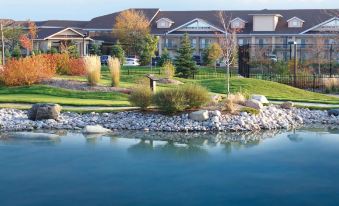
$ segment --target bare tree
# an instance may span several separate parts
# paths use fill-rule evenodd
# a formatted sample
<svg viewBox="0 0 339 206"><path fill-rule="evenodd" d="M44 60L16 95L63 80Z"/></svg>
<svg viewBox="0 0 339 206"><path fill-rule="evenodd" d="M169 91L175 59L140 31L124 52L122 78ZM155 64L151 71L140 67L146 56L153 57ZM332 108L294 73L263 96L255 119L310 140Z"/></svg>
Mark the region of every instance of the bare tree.
<svg viewBox="0 0 339 206"><path fill-rule="evenodd" d="M13 20L7 19L0 19L0 27L1 39L1 43L2 47L1 50L2 58L1 56L2 64L3 66L5 63L5 49L4 32L4 27L5 27L13 23Z"/></svg>
<svg viewBox="0 0 339 206"><path fill-rule="evenodd" d="M237 59L237 50L238 46L237 41L237 35L236 37L237 30L232 28L231 25L231 17L227 16L223 11L219 11L218 14L219 20L223 28L224 33L218 34L217 33L219 44L221 47L222 52L221 54L223 63L226 65L227 71L227 84L226 86L227 90L227 94L230 94L230 66L234 64L236 59Z"/></svg>

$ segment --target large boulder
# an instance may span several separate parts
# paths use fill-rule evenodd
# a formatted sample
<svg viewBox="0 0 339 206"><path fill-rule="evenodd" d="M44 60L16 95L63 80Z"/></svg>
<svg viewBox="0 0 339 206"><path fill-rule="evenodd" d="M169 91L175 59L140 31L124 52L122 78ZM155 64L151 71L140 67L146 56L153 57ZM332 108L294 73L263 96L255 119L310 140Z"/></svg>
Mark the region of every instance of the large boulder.
<svg viewBox="0 0 339 206"><path fill-rule="evenodd" d="M28 118L31 120L36 121L50 119L58 120L61 112L62 108L60 105L56 104L34 104L30 110L28 112Z"/></svg>
<svg viewBox="0 0 339 206"><path fill-rule="evenodd" d="M206 110L201 110L199 111L193 112L189 114L189 118L195 121L205 121L209 119L209 112Z"/></svg>
<svg viewBox="0 0 339 206"><path fill-rule="evenodd" d="M105 128L100 125L96 125L92 126L87 126L85 127L83 132L86 134L103 134L111 132L111 130Z"/></svg>
<svg viewBox="0 0 339 206"><path fill-rule="evenodd" d="M332 109L328 111L328 115L331 116L339 116L339 109Z"/></svg>
<svg viewBox="0 0 339 206"><path fill-rule="evenodd" d="M258 109L256 110L261 110L263 107L263 105L260 101L253 99L249 100L248 100L245 102L245 106L251 108Z"/></svg>
<svg viewBox="0 0 339 206"><path fill-rule="evenodd" d="M269 104L269 102L265 96L261 95L252 95L251 98L252 100L256 100L263 104Z"/></svg>
<svg viewBox="0 0 339 206"><path fill-rule="evenodd" d="M280 105L281 108L284 109L292 109L294 107L294 103L289 101L287 102L285 102Z"/></svg>

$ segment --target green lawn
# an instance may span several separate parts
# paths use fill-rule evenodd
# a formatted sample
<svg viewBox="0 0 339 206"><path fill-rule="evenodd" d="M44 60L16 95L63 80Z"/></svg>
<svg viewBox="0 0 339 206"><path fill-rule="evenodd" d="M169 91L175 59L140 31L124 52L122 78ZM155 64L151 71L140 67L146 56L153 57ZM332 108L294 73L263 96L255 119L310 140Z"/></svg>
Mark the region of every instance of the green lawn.
<svg viewBox="0 0 339 206"><path fill-rule="evenodd" d="M268 99L273 100L287 100L303 102L323 103L330 104L339 104L339 98L327 96L327 95L306 91L282 84L277 83L268 81L254 79L240 78L231 78L231 92L244 92L250 94L258 94L265 95ZM225 93L226 89L226 83L225 79L209 79L205 80L198 80L197 82L209 89L211 92L220 93Z"/></svg>
<svg viewBox="0 0 339 206"><path fill-rule="evenodd" d="M103 92L92 92L78 91L56 88L51 87L42 85L35 85L30 87L14 87L10 88L0 87L0 102L5 103L36 103L40 102L47 103L56 103L64 105L83 106L96 106L94 105L103 106L129 106L129 102L127 101L128 95L114 92L107 93Z"/></svg>
<svg viewBox="0 0 339 206"><path fill-rule="evenodd" d="M26 103L49 102L58 103L63 105L84 106L129 106L128 95L114 92L91 92L70 90L57 88L41 85L36 85L28 87L13 87L9 88L5 87L0 87L0 103ZM231 92L245 92L249 94L261 94L266 96L271 100L285 100L333 104L339 104L339 98L326 96L326 95L310 92L284 85L272 82L254 79L238 78L231 78ZM226 94L226 83L225 79L211 76L209 79L199 79L195 80L191 79L184 79L176 78L176 79L185 83L197 83L209 89L211 93L215 93ZM150 68L132 67L130 69L130 76L128 73L128 68L123 68L120 87L129 88L133 87L138 79L144 78L145 74L150 73ZM102 78L100 84L109 86L111 84L109 74L107 67L103 67L102 72ZM60 76L56 78L86 81L86 77L80 77ZM214 73L214 68L201 68L202 73ZM165 85L159 84L158 89L160 90L175 87L172 85ZM159 69L152 69L155 74L159 75ZM222 73L223 69L218 69L217 73Z"/></svg>

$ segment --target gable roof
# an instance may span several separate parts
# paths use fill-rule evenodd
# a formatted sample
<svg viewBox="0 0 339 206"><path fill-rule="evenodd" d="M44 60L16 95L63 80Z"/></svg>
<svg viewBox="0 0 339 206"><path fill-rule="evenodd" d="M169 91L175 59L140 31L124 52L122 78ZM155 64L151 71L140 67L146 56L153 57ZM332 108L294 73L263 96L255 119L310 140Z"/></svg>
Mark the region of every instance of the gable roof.
<svg viewBox="0 0 339 206"><path fill-rule="evenodd" d="M157 24L159 21L164 20L171 23L174 23L171 19L167 18L162 18L156 21Z"/></svg>
<svg viewBox="0 0 339 206"><path fill-rule="evenodd" d="M119 11L121 12L118 12L102 16L94 18L87 23L84 27L84 29L97 29L112 30L114 26L116 17L123 11ZM150 22L152 21L159 11L159 9L134 9L134 10L143 12L143 13Z"/></svg>
<svg viewBox="0 0 339 206"><path fill-rule="evenodd" d="M291 18L286 21L289 22L295 19L296 19L302 22L306 22L304 20L299 18L295 16Z"/></svg>
<svg viewBox="0 0 339 206"><path fill-rule="evenodd" d="M78 34L83 37L85 37L87 33L86 31L80 29L68 28L42 28L38 29L36 40L44 40L49 38L52 37L52 36L67 30L70 30Z"/></svg>
<svg viewBox="0 0 339 206"><path fill-rule="evenodd" d="M188 22L173 29L167 32L167 33L171 33L180 29L193 23L197 21L200 21L204 23L209 25L212 28L220 32L223 32L222 29L218 28L210 23L203 19L197 18L194 19Z"/></svg>

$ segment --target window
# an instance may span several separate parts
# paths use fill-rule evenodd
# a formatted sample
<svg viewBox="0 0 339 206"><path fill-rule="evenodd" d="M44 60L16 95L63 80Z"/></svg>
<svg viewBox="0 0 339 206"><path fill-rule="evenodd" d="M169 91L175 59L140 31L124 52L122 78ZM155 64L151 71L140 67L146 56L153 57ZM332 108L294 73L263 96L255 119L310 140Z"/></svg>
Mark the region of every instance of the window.
<svg viewBox="0 0 339 206"><path fill-rule="evenodd" d="M298 25L298 21L294 20L293 22L292 20L292 26L297 27Z"/></svg>
<svg viewBox="0 0 339 206"><path fill-rule="evenodd" d="M239 45L244 45L244 40L243 39L239 39L238 42Z"/></svg>
<svg viewBox="0 0 339 206"><path fill-rule="evenodd" d="M264 39L259 39L259 47L262 48L264 47Z"/></svg>
<svg viewBox="0 0 339 206"><path fill-rule="evenodd" d="M160 22L160 27L165 27L166 25L167 24L163 21Z"/></svg>
<svg viewBox="0 0 339 206"><path fill-rule="evenodd" d="M195 48L197 43L196 39L191 39L191 47Z"/></svg>
<svg viewBox="0 0 339 206"><path fill-rule="evenodd" d="M305 48L306 46L306 39L301 39L300 45L301 43L301 48Z"/></svg>

